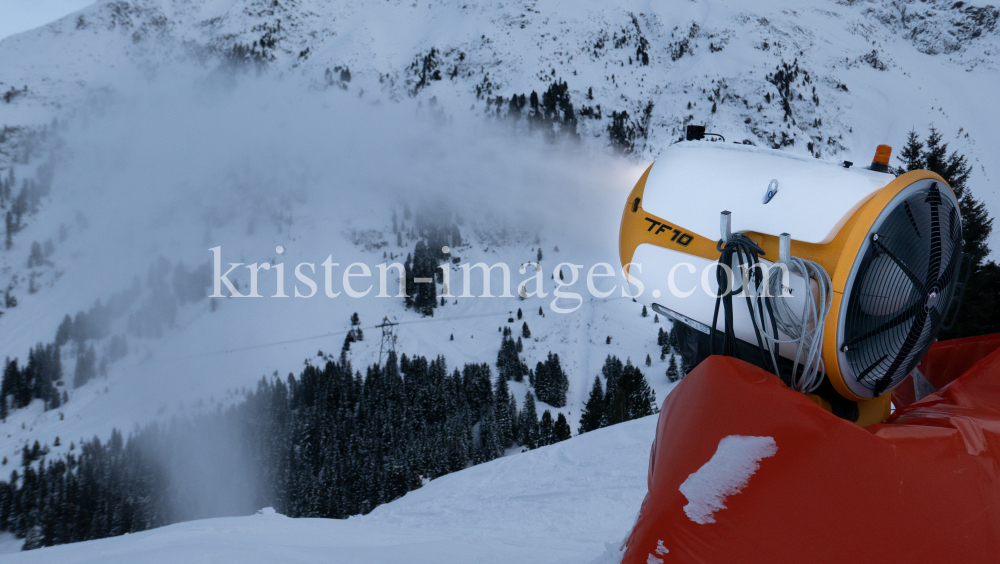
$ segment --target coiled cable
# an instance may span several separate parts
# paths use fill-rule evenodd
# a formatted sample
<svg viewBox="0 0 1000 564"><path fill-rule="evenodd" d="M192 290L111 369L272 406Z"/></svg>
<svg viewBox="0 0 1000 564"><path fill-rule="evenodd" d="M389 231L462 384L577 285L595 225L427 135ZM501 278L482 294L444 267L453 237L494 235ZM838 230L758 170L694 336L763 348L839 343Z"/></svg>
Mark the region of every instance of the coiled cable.
<svg viewBox="0 0 1000 564"><path fill-rule="evenodd" d="M766 334L763 338L776 348L783 343L795 344L796 348L792 372L787 381L790 387L804 393L813 392L821 383L825 374L825 367L822 358L822 346L825 322L832 305L832 281L825 269L815 262L790 256L790 236L782 233L780 247L779 260L769 272L767 301L773 313L771 317L779 331L790 338L784 341ZM782 279L782 272L799 275L805 280L801 312L796 312L790 304Z"/></svg>

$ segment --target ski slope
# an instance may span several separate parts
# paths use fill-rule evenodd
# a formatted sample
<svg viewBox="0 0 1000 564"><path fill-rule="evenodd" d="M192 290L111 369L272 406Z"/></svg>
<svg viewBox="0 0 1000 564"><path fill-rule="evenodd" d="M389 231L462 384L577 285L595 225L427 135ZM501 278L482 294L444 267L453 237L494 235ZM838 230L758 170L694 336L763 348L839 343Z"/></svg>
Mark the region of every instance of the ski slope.
<svg viewBox="0 0 1000 564"><path fill-rule="evenodd" d="M646 491L646 470L655 429L656 415L583 434L561 443L514 456L505 457L436 479L395 501L376 508L371 514L342 520L291 519L273 513L187 522L126 536L41 549L4 556L5 563L109 564L118 563L172 564L186 561L276 564L305 562L352 563L512 563L612 563L634 520Z"/></svg>

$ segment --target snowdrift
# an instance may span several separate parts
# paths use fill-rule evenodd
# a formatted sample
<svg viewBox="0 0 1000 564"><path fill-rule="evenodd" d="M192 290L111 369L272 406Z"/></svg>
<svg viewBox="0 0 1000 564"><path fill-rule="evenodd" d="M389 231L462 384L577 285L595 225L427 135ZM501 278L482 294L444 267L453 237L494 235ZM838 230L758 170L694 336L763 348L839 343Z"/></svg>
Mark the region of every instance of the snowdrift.
<svg viewBox="0 0 1000 564"><path fill-rule="evenodd" d="M678 385L663 404L650 457L647 494L631 535L626 540L625 564L756 562L996 562L1000 544L1000 335L935 343L919 368L940 391L915 402L906 382L901 385L895 413L883 423L863 428L833 416L765 371L733 358L711 356Z"/></svg>

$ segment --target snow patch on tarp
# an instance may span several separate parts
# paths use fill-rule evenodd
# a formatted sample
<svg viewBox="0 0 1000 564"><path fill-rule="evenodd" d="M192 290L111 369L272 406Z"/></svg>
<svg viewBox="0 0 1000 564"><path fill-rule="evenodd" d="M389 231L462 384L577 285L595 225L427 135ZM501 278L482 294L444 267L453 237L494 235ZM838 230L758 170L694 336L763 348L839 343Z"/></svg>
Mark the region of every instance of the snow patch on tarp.
<svg viewBox="0 0 1000 564"><path fill-rule="evenodd" d="M725 501L727 497L740 492L747 485L750 478L758 469L760 460L776 455L777 449L775 440L771 437L731 435L722 439L713 457L683 482L679 489L689 502L683 509L687 516L694 522L700 524L715 523L714 513L725 508Z"/></svg>

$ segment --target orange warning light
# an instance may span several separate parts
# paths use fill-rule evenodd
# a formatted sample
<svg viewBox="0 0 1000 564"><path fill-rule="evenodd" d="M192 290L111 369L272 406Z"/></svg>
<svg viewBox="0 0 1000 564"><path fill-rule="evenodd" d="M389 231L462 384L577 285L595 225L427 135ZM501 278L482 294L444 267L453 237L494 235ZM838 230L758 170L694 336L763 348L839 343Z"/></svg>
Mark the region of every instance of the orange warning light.
<svg viewBox="0 0 1000 564"><path fill-rule="evenodd" d="M880 144L877 148L870 169L875 171L884 172L888 172L888 166L892 149L891 146Z"/></svg>

